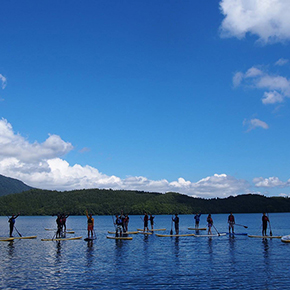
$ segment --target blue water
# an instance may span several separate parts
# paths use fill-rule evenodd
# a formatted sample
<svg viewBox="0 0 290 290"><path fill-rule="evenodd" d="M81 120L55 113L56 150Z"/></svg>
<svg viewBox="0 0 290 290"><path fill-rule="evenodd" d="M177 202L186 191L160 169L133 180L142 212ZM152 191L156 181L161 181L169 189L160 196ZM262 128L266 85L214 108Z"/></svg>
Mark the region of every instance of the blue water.
<svg viewBox="0 0 290 290"><path fill-rule="evenodd" d="M16 228L24 236L37 235L37 239L31 240L16 240L12 242L0 242L0 289L7 289L234 289L275 289L288 288L290 281L290 244L282 243L280 239L264 239L250 238L242 235L233 237L225 236L211 238L205 237L184 237L174 238L138 235L132 235L133 241L122 241L110 240L106 238L108 230L114 230L111 216L95 216L97 239L91 244L81 240L55 242L43 242L40 238L51 238L55 233L44 228L55 228L55 217L20 217L16 219ZM236 223L247 225L248 229L236 226L235 231L261 235L261 214L235 214ZM274 235L289 235L290 231L288 224L290 213L270 214L271 228ZM86 217L77 217L73 216L68 218L67 227L74 230L75 234L69 236L81 236L86 237ZM180 233L194 233L186 228L194 226L193 215L180 215ZM219 232L227 232L227 214L213 215L214 225ZM165 233L169 233L171 226L171 216L156 216L156 228L168 228ZM130 216L129 230L135 230L143 226L140 216ZM8 231L7 217L0 217L0 236L7 236ZM200 226L204 228L206 216L202 215Z"/></svg>

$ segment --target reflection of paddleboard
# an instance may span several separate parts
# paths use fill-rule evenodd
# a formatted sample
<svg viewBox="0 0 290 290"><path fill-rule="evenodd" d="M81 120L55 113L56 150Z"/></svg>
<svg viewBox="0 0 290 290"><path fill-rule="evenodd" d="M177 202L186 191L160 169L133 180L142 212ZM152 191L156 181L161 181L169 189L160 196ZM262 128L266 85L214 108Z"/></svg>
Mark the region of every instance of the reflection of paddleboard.
<svg viewBox="0 0 290 290"><path fill-rule="evenodd" d="M92 241L98 239L95 237L93 238L85 238L84 241Z"/></svg>
<svg viewBox="0 0 290 290"><path fill-rule="evenodd" d="M131 240L134 238L130 237L119 237L107 236L108 239L123 240Z"/></svg>
<svg viewBox="0 0 290 290"><path fill-rule="evenodd" d="M130 231L126 232L123 232L123 234L137 234L140 232L136 231ZM109 234L114 234L117 232L115 231L108 231Z"/></svg>
<svg viewBox="0 0 290 290"><path fill-rule="evenodd" d="M162 228L160 229L149 229L150 232L159 231L165 231L166 229L167 228ZM139 231L143 231L143 229L136 229Z"/></svg>
<svg viewBox="0 0 290 290"><path fill-rule="evenodd" d="M14 239L14 237L0 237L0 241L13 241Z"/></svg>
<svg viewBox="0 0 290 290"><path fill-rule="evenodd" d="M207 230L207 228L193 228L189 227L188 230L197 230L195 231L202 230Z"/></svg>
<svg viewBox="0 0 290 290"><path fill-rule="evenodd" d="M207 234L204 235L194 235L197 237L213 237L226 236L226 233L221 233L219 234L205 235Z"/></svg>
<svg viewBox="0 0 290 290"><path fill-rule="evenodd" d="M285 235L287 236L283 236L281 239L282 242L286 243L290 243L290 235Z"/></svg>
<svg viewBox="0 0 290 290"><path fill-rule="evenodd" d="M38 237L36 236L23 236L19 237L14 237L14 239L35 239Z"/></svg>
<svg viewBox="0 0 290 290"><path fill-rule="evenodd" d="M282 236L266 236L252 235L248 235L248 237L255 238L271 238L269 239L276 238L282 238Z"/></svg>
<svg viewBox="0 0 290 290"><path fill-rule="evenodd" d="M58 241L73 240L78 240L82 238L81 236L79 237L65 238L60 238L46 239L41 239L41 241Z"/></svg>
<svg viewBox="0 0 290 290"><path fill-rule="evenodd" d="M174 234L170 235L166 234L156 234L156 236L161 237L184 237L191 236L195 236L195 234Z"/></svg>

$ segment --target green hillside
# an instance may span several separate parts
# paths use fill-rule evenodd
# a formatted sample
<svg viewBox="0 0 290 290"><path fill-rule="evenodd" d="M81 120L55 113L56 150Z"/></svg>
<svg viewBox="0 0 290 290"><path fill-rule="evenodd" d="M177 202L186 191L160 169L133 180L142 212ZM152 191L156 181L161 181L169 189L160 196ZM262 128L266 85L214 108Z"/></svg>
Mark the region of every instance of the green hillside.
<svg viewBox="0 0 290 290"><path fill-rule="evenodd" d="M269 198L264 196L250 194L222 199L217 198L211 199L194 198L189 196L171 192L166 194L135 191L90 189L84 190L77 190L63 192L34 189L24 192L0 197L0 215L8 215L19 212L23 215L53 215L59 212L65 212L74 215L83 215L86 208L95 215L110 215L118 213L122 210L130 215L135 214L143 214L144 211L154 214L171 214L175 213L184 214L189 214L197 212L208 213L227 213L231 212L238 213L269 212L290 212L290 199L282 197L273 197Z"/></svg>
<svg viewBox="0 0 290 290"><path fill-rule="evenodd" d="M2 196L14 193L20 193L28 190L33 188L25 184L21 181L16 179L11 178L0 175L0 196Z"/></svg>

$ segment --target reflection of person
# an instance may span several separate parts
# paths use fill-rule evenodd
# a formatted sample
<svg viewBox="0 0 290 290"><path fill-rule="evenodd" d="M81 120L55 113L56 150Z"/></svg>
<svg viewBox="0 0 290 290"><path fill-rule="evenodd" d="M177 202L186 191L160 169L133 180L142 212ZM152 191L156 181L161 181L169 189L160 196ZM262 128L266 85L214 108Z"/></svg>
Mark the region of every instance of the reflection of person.
<svg viewBox="0 0 290 290"><path fill-rule="evenodd" d="M173 218L172 219L175 225L175 231L177 235L179 232L179 219L178 214L175 214L175 217Z"/></svg>
<svg viewBox="0 0 290 290"><path fill-rule="evenodd" d="M87 223L87 228L88 234L88 238L91 238L89 237L93 238L94 234L93 232L94 228L94 217L93 219L91 212L89 215L87 210L86 209Z"/></svg>
<svg viewBox="0 0 290 290"><path fill-rule="evenodd" d="M195 221L195 228L199 228L199 225L201 213L196 213L194 217Z"/></svg>
<svg viewBox="0 0 290 290"><path fill-rule="evenodd" d="M16 216L14 215L11 216L8 221L9 223L10 233L10 237L12 237L14 227L16 218L20 215L19 212Z"/></svg>
<svg viewBox="0 0 290 290"><path fill-rule="evenodd" d="M232 213L230 213L230 215L228 217L229 231L230 234L231 232L232 230L232 233L234 233L234 229L235 219Z"/></svg>
<svg viewBox="0 0 290 290"><path fill-rule="evenodd" d="M265 213L263 213L262 220L262 236L266 236L267 234L266 235L267 227L267 223L270 222L268 217L267 217Z"/></svg>
<svg viewBox="0 0 290 290"><path fill-rule="evenodd" d="M213 221L211 217L211 214L209 214L207 218L208 228L208 235L212 235L212 233L211 229L213 225Z"/></svg>
<svg viewBox="0 0 290 290"><path fill-rule="evenodd" d="M150 220L151 228L153 231L154 225L154 220L155 216L152 216L152 214L150 214L150 219L149 217Z"/></svg>

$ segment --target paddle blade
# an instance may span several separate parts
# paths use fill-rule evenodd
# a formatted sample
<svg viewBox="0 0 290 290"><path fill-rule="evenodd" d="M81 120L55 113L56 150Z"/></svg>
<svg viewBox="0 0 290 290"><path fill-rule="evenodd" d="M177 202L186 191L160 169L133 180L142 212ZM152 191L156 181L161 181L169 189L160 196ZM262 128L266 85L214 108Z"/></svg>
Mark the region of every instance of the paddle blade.
<svg viewBox="0 0 290 290"><path fill-rule="evenodd" d="M273 235L271 230L270 232L270 236L272 236Z"/></svg>
<svg viewBox="0 0 290 290"><path fill-rule="evenodd" d="M173 235L173 230L171 228L170 235Z"/></svg>

